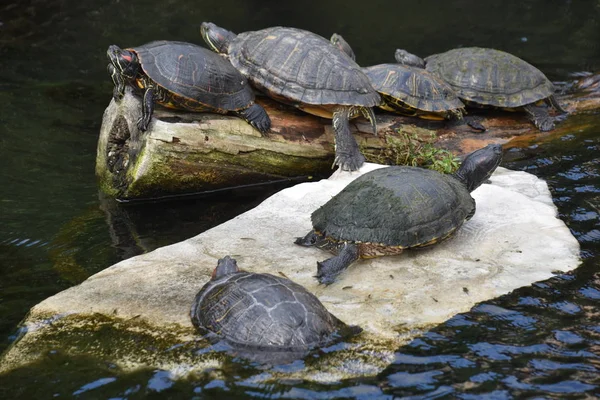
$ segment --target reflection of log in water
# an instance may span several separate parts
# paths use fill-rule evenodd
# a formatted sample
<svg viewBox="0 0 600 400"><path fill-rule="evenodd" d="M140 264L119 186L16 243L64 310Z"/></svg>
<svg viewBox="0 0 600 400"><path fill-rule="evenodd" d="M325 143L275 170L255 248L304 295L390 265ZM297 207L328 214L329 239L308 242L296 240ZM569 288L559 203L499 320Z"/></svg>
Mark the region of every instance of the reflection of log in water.
<svg viewBox="0 0 600 400"><path fill-rule="evenodd" d="M134 199L208 191L274 181L291 177L330 174L334 151L334 138L330 120L315 117L267 99L258 99L272 118L272 130L263 137L248 124L236 117L207 114L180 113L162 109L156 111L148 132L139 132L135 125L141 111L140 99L128 93L118 105L113 100L105 112L97 151L96 170L103 191L113 197L124 199ZM436 146L446 148L457 154L463 154L491 142L517 146L576 131L581 128L575 114L600 110L600 75L590 75L564 86L569 93L559 95L559 101L570 114L566 123L559 123L554 131L543 133L538 131L522 112L478 111L487 132L481 133L464 124L460 125L381 113L377 115L379 136L372 136L368 123L360 119L353 121L353 132L368 161L385 162L392 144L408 139L423 142L434 142Z"/></svg>
<svg viewBox="0 0 600 400"><path fill-rule="evenodd" d="M97 229L103 230L102 213L95 207L89 207L82 213L61 226L56 234L48 243L48 256L52 264L52 268L60 278L72 285L80 283L106 266L115 261L113 256L104 247L103 235L92 233ZM89 257L90 253L94 253L94 257ZM93 242L98 239L98 243Z"/></svg>
<svg viewBox="0 0 600 400"><path fill-rule="evenodd" d="M141 204L121 204L101 193L99 195L101 207L105 214L113 246L117 251L119 259L125 259L192 237L226 221L254 207L277 191L291 184L283 183L253 188L227 190L222 193L169 202L145 202Z"/></svg>

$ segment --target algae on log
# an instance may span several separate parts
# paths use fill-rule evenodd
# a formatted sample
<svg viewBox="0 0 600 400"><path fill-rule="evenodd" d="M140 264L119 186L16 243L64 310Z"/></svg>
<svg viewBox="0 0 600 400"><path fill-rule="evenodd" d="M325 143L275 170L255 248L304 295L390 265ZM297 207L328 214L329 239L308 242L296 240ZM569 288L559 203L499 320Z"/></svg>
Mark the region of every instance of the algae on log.
<svg viewBox="0 0 600 400"><path fill-rule="evenodd" d="M334 155L334 136L330 120L316 117L265 98L259 98L258 102L265 107L272 120L272 130L263 136L242 119L236 117L206 113L192 113L178 112L158 107L147 132L137 130L136 122L141 114L141 101L128 87L125 97L118 103L112 100L104 114L97 152L96 171L102 191L111 197L127 200L202 192L270 182L306 176L330 174ZM518 136L520 143L534 141L549 135L564 134L577 129L577 121L567 120L550 133L541 133L527 119L524 113L485 111L482 124L488 129L483 134L467 126L437 121L429 121L383 113L377 115L378 137L372 134L368 123L362 119L352 120L353 133L368 161L382 163L392 144L408 140L432 142L459 155L493 142L505 144ZM599 75L590 75L569 84L570 93L559 97L560 104L572 114L600 109Z"/></svg>

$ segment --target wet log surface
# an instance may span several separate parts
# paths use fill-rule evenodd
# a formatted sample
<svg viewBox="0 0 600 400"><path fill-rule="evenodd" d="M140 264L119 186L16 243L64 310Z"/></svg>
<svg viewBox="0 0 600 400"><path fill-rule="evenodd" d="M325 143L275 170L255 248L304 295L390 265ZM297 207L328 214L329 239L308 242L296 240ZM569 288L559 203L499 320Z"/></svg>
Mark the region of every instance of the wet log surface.
<svg viewBox="0 0 600 400"><path fill-rule="evenodd" d="M140 133L135 124L140 114L141 106L139 98L129 92L120 103L111 102L105 112L98 144L96 171L102 191L112 197L126 201L169 197L216 191L249 185L259 185L283 180L327 176L331 174L334 154L334 137L330 120L313 116L263 97L257 98L257 102L264 106L273 121L271 131L263 136L244 121L236 117L204 113L183 113L157 107L148 131ZM600 111L600 74L583 76L562 86L557 98L569 114L552 132L539 132L524 113L493 110L479 110L471 113L481 117L485 132L478 131L465 124L423 120L380 112L377 116L378 135L374 137L366 120L356 119L351 122L353 132L368 162L393 163L398 144L411 142L432 143L437 147L446 149L459 156L490 143L501 143L506 148L528 145L585 129L589 123L589 118L577 117Z"/></svg>

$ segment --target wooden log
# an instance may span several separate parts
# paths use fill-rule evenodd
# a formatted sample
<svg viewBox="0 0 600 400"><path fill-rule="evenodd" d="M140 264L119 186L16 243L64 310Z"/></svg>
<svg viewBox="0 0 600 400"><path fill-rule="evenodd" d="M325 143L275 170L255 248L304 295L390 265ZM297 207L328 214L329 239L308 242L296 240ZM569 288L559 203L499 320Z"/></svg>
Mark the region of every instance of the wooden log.
<svg viewBox="0 0 600 400"><path fill-rule="evenodd" d="M244 121L236 117L204 113L178 112L157 107L148 131L140 133L135 124L141 112L141 100L128 89L125 98L118 103L113 100L105 111L97 149L96 171L102 191L112 197L123 200L144 199L211 191L311 176L328 176L331 172L334 154L334 136L330 120L312 116L266 98L258 98L257 102L264 106L272 120L272 130L263 136ZM400 147L423 143L431 143L459 155L489 143L501 143L509 147L522 145L578 130L583 122L574 115L600 110L600 74L583 77L569 84L565 94L559 96L559 101L571 115L552 132L540 133L527 119L524 113L496 111L486 111L481 114L486 131L482 133L467 126L438 121L429 121L383 113L377 113L378 137L372 134L368 123L362 119L352 120L353 133L368 161L382 163L402 162Z"/></svg>

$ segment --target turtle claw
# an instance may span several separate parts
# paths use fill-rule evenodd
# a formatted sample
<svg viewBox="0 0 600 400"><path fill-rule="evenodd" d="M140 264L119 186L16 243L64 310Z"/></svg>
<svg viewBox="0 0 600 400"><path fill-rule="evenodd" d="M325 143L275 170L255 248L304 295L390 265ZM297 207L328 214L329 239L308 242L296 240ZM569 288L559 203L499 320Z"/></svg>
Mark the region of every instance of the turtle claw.
<svg viewBox="0 0 600 400"><path fill-rule="evenodd" d="M263 124L259 123L251 122L251 125L256 129L263 134L267 133L270 129L270 124Z"/></svg>
<svg viewBox="0 0 600 400"><path fill-rule="evenodd" d="M140 117L137 122L137 126L140 131L145 132L148 128L148 126L150 122L148 119L148 122L145 118L141 117Z"/></svg>
<svg viewBox="0 0 600 400"><path fill-rule="evenodd" d="M540 131L545 132L553 130L555 128L554 119L550 117L546 118L540 119L536 119L534 122L535 125Z"/></svg>
<svg viewBox="0 0 600 400"><path fill-rule="evenodd" d="M350 264L359 258L359 252L358 248L355 244L345 243L337 255L321 262L317 262L317 272L316 277L320 284L329 285L335 282L336 277L346 270Z"/></svg>
<svg viewBox="0 0 600 400"><path fill-rule="evenodd" d="M330 261L333 259L329 259L322 262L317 262L317 273L314 277L318 280L319 284L323 285L328 286L334 283L337 277L344 269L337 271L335 270L336 265Z"/></svg>
<svg viewBox="0 0 600 400"><path fill-rule="evenodd" d="M354 154L336 154L333 165L333 166L338 165L342 171L355 171L359 170L362 165L364 164L365 160L364 156L358 151Z"/></svg>
<svg viewBox="0 0 600 400"><path fill-rule="evenodd" d="M323 275L316 275L313 277L317 278L318 282L323 285L328 286L335 282L335 276ZM321 267L321 263L319 261L318 263L318 267Z"/></svg>
<svg viewBox="0 0 600 400"><path fill-rule="evenodd" d="M271 121L269 117L264 108L259 105L255 103L249 107L243 110L238 111L236 114L248 122L252 126L256 129L263 134L267 133L271 127Z"/></svg>
<svg viewBox="0 0 600 400"><path fill-rule="evenodd" d="M478 116L468 116L463 118L467 125L473 129L478 131L481 132L485 132L486 130L485 126L482 124L483 118Z"/></svg>

